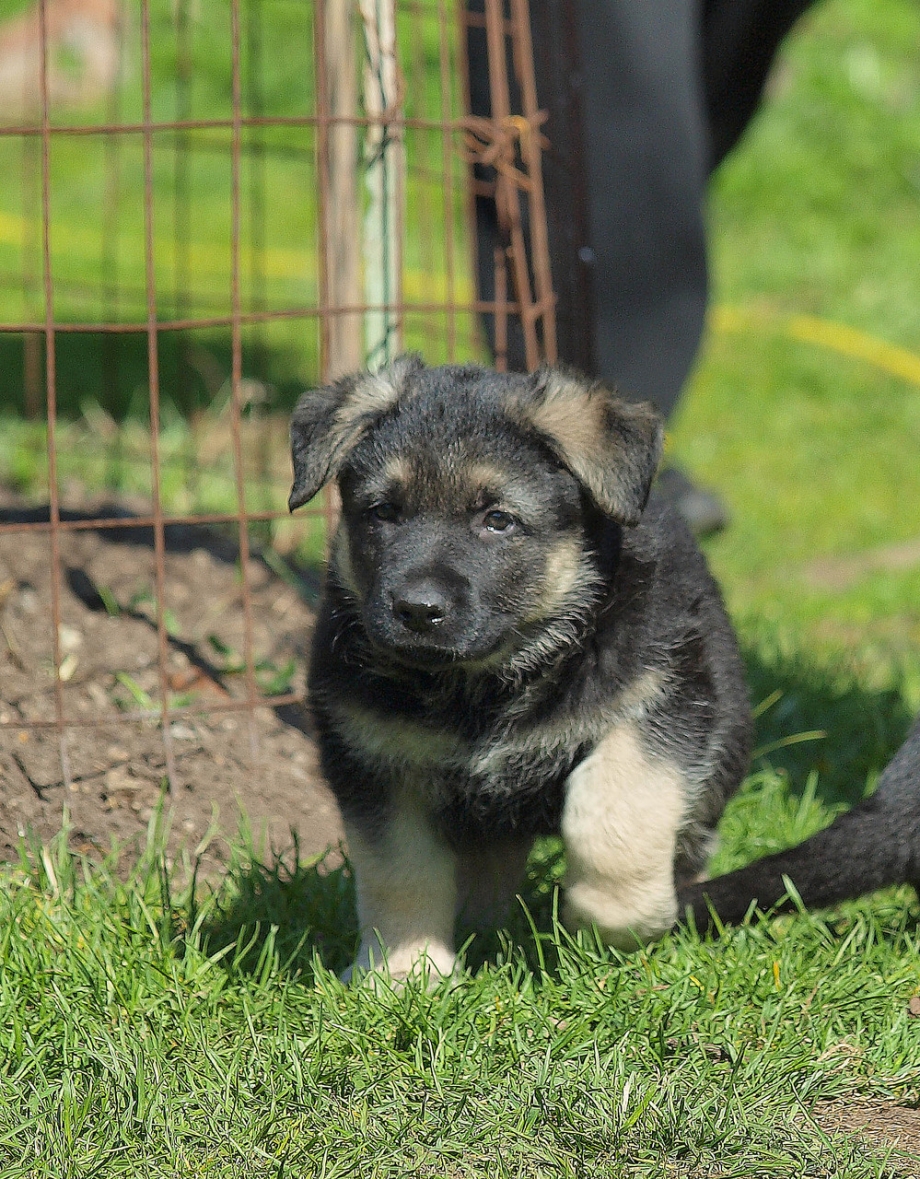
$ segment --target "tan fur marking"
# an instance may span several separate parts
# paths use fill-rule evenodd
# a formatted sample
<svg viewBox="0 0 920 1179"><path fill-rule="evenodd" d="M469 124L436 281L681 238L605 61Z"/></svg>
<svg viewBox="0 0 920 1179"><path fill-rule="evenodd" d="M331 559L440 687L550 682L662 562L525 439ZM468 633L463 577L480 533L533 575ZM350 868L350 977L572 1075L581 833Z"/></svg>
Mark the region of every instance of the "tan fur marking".
<svg viewBox="0 0 920 1179"><path fill-rule="evenodd" d="M360 593L354 576L347 533L344 527L340 526L333 539L330 563L335 572L339 582L357 598L360 598Z"/></svg>
<svg viewBox="0 0 920 1179"><path fill-rule="evenodd" d="M407 798L401 800L382 840L371 843L352 825L345 823L349 855L355 870L359 924L361 939L355 962L342 977L346 982L356 970L386 970L393 979L405 978L426 959L433 971L448 977L454 970L453 930L457 898L455 854L436 836L419 806Z"/></svg>
<svg viewBox="0 0 920 1179"><path fill-rule="evenodd" d="M590 387L568 379L554 372L547 380L544 399L531 412L531 419L538 430L557 440L567 454L579 456L590 462L604 462L603 398L592 391Z"/></svg>
<svg viewBox="0 0 920 1179"><path fill-rule="evenodd" d="M506 468L496 463L476 461L467 465L459 461L453 473L450 493L457 496L459 502L456 506L469 507L481 500L485 492L489 501L525 514L538 510L539 505L530 488L528 479L515 470Z"/></svg>
<svg viewBox="0 0 920 1179"><path fill-rule="evenodd" d="M376 762L382 762L399 767L429 767L441 765L450 758L455 758L464 752L462 740L452 734L434 730L399 717L393 717L341 700L330 700L327 705L333 709L336 721L348 745L363 752Z"/></svg>
<svg viewBox="0 0 920 1179"><path fill-rule="evenodd" d="M344 429L350 426L358 419L368 414L379 414L384 412L394 404L399 394L399 388L388 370L377 374L370 374L363 376L336 414L336 423L339 428Z"/></svg>
<svg viewBox="0 0 920 1179"><path fill-rule="evenodd" d="M404 455L397 454L391 456L384 465L382 481L390 487L405 489L410 485L414 476L412 465Z"/></svg>
<svg viewBox="0 0 920 1179"><path fill-rule="evenodd" d="M567 538L558 541L548 554L543 579L543 590L539 599L523 621L530 623L541 621L553 615L579 581L581 573L582 548L574 538Z"/></svg>
<svg viewBox="0 0 920 1179"><path fill-rule="evenodd" d="M471 464L463 470L462 474L465 481L472 489L479 491L485 489L498 491L514 477L513 473L499 465L480 461Z"/></svg>
<svg viewBox="0 0 920 1179"><path fill-rule="evenodd" d="M616 716L624 718L635 717L642 714L646 709L659 695L665 683L665 677L660 671L650 670L645 672L619 693L613 700Z"/></svg>
<svg viewBox="0 0 920 1179"><path fill-rule="evenodd" d="M625 524L634 525L638 522L660 452L662 429L660 416L650 404L626 402L605 386L581 381L563 372L544 370L542 383L532 400L522 399L512 411L543 433L564 463L605 512Z"/></svg>
<svg viewBox="0 0 920 1179"><path fill-rule="evenodd" d="M344 433L364 415L378 415L390 409L405 391L406 376L417 367L417 361L411 357L400 357L387 367L376 373L363 373L336 415L336 425Z"/></svg>
<svg viewBox="0 0 920 1179"><path fill-rule="evenodd" d="M686 791L680 770L671 763L651 759L644 753L634 722L626 721L613 728L588 758L568 777L562 823L567 862L566 922L580 927L595 925L606 942L625 948L634 948L639 940L653 939L669 929L678 915L673 868L677 836L684 814Z"/></svg>

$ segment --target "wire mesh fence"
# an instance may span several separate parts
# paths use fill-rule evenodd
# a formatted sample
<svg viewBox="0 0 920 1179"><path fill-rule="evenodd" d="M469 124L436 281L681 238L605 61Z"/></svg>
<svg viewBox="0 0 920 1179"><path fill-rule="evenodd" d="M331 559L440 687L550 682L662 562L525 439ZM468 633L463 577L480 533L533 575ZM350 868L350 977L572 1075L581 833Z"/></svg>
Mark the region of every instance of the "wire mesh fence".
<svg viewBox="0 0 920 1179"><path fill-rule="evenodd" d="M514 336L529 366L555 357L555 316L542 185L543 117L537 106L527 0L489 0L468 10L441 0L315 0L312 5L245 0L210 6L197 0L40 0L0 6L0 448L0 757L4 774L20 774L38 795L55 784L71 789L134 761L174 789L236 741L249 761L260 757L259 710L296 708L302 700L304 636L330 505L315 504L295 520L288 517L287 414L301 387L415 349L431 363L489 356L505 367ZM493 201L499 230L488 283L476 282L473 201ZM488 110L470 113L469 48L488 82ZM139 758L123 734L138 733Z"/></svg>

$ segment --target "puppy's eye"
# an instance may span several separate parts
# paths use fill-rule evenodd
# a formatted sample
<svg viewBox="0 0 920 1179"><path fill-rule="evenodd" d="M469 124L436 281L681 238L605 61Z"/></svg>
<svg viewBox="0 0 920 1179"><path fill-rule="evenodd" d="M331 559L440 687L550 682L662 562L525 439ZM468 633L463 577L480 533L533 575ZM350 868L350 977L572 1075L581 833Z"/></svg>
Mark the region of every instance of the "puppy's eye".
<svg viewBox="0 0 920 1179"><path fill-rule="evenodd" d="M507 512L496 510L492 510L487 512L483 519L483 524L488 531L495 533L506 533L513 529L516 523L515 518Z"/></svg>
<svg viewBox="0 0 920 1179"><path fill-rule="evenodd" d="M400 510L397 505L389 502L383 502L374 505L369 509L368 514L370 518L376 521L390 523L398 521L400 514Z"/></svg>

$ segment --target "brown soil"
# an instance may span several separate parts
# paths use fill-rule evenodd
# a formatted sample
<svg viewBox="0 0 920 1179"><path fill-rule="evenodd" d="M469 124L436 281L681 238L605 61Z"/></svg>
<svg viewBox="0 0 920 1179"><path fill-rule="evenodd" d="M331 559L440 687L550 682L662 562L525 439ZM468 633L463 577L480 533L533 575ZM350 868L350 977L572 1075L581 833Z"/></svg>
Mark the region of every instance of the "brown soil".
<svg viewBox="0 0 920 1179"><path fill-rule="evenodd" d="M819 1103L811 1112L811 1116L825 1133L848 1135L878 1151L892 1151L889 1161L891 1175L908 1179L916 1179L920 1174L920 1110L899 1106L889 1102L859 1099L850 1101L840 1100Z"/></svg>
<svg viewBox="0 0 920 1179"><path fill-rule="evenodd" d="M68 728L63 742L57 729L27 729L20 722L56 719L58 689L53 663L52 554L48 530L0 534L0 858L14 858L24 834L49 840L69 817L73 846L98 855L113 845L138 847L164 791L167 767L166 741L159 718L125 720L127 714L161 702L161 675L153 589L157 581L151 528L61 532L59 546L61 700L65 717L80 724ZM334 803L318 774L316 754L302 707L295 705L209 713L208 709L246 697L246 625L237 544L212 529L182 526L167 529L164 585L168 639L165 666L169 702L195 709L168 724L175 773L163 800L170 824L167 848L172 857L201 848L203 870L217 873L243 814L263 851L285 849L296 831L304 855L338 844L342 832ZM251 641L257 686L266 693L302 689L312 616L310 583L279 575L256 553L244 570L251 590ZM47 518L47 510L29 510L11 494L0 490L0 521ZM96 501L67 516L126 516L126 508Z"/></svg>

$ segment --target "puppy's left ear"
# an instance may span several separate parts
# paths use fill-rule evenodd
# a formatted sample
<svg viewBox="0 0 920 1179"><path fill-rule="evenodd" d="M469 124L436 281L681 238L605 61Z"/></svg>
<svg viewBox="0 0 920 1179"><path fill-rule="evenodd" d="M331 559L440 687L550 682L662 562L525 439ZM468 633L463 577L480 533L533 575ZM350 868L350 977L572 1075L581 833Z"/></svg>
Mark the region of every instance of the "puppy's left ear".
<svg viewBox="0 0 920 1179"><path fill-rule="evenodd" d="M542 368L533 374L525 394L514 401L513 414L523 424L538 431L603 512L623 525L636 526L646 504L662 452L664 429L662 417L652 404L627 402L601 383L592 382L578 374L559 369Z"/></svg>

